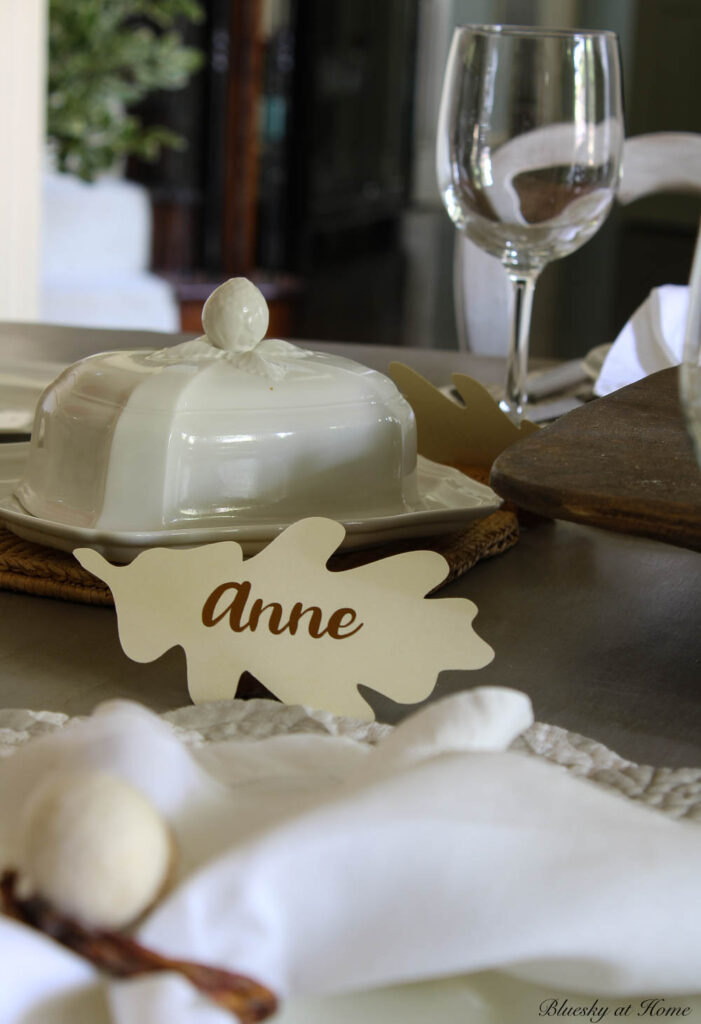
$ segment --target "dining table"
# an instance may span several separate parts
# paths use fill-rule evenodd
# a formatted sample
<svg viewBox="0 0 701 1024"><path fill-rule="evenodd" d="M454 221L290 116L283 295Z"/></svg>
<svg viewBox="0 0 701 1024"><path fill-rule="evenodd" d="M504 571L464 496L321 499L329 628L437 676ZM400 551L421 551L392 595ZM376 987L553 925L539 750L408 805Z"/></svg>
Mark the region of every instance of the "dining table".
<svg viewBox="0 0 701 1024"><path fill-rule="evenodd" d="M440 671L430 700L479 686L504 686L525 692L532 701L536 719L602 743L625 759L650 766L685 767L701 764L701 553L687 547L574 522L542 519L522 523L519 540L509 551L482 561L439 591L435 598L467 597L478 606L475 629L496 653L491 663L474 671ZM0 590L0 707L55 711L72 716L89 714L99 703L115 698L133 699L160 713L188 704L185 655L176 647L151 664L131 662L120 646L114 609L5 590ZM167 346L192 336L137 331L79 328L29 323L0 323L0 375L26 366L60 366L99 351ZM394 360L407 364L437 386L449 386L453 372L464 373L487 385L502 381L504 360L461 351L305 340L307 347L347 356L385 373ZM414 709L371 690L365 694L380 722L396 723ZM6 430L2 440L18 440L18 434Z"/></svg>

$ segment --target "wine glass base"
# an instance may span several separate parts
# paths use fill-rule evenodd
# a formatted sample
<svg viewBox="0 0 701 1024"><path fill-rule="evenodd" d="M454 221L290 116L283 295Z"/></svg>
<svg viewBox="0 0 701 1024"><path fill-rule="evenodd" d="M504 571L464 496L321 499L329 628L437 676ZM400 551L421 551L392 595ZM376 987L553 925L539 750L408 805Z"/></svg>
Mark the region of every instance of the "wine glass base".
<svg viewBox="0 0 701 1024"><path fill-rule="evenodd" d="M518 403L511 402L504 398L498 402L500 410L506 414L515 425L519 426L522 420L527 417L529 402L525 399Z"/></svg>

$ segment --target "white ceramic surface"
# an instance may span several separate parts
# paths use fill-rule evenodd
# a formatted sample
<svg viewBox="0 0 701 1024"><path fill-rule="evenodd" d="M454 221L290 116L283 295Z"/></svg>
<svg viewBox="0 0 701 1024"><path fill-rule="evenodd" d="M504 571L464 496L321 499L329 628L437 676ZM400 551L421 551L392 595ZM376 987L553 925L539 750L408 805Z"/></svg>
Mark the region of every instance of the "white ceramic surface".
<svg viewBox="0 0 701 1024"><path fill-rule="evenodd" d="M43 391L66 366L56 363L28 363L21 362L3 368L0 372L0 434L31 434L36 406Z"/></svg>
<svg viewBox="0 0 701 1024"><path fill-rule="evenodd" d="M111 531L135 531L211 527L253 520L269 525L300 518L309 512L344 519L362 517L381 508L387 515L409 510L415 500L416 437L413 411L389 378L358 363L333 355L314 353L282 341L265 340L249 351L224 351L203 338L164 350L102 353L70 366L44 394L33 432L30 462L17 494L24 508L33 515L71 526Z"/></svg>
<svg viewBox="0 0 701 1024"><path fill-rule="evenodd" d="M12 494L29 452L28 443L0 445L0 521L21 538L61 550L71 551L84 546L95 549L113 562L127 562L151 547L188 547L224 540L233 540L240 543L246 556L257 553L294 520L260 524L256 519L242 519L235 524L146 531L114 531L73 526L28 514ZM456 470L418 457L417 476L417 498L401 512L388 515L383 509L369 507L364 515L340 520L347 530L343 548L347 550L376 546L398 539L419 537L459 531L471 520L484 517L500 507L502 501L490 488L472 480ZM319 514L311 507L304 515Z"/></svg>

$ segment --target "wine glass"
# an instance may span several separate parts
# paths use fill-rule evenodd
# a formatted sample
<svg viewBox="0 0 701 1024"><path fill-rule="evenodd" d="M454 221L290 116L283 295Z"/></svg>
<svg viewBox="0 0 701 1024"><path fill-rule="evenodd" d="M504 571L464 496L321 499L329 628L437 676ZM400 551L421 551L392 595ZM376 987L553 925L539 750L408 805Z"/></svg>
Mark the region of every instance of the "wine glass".
<svg viewBox="0 0 701 1024"><path fill-rule="evenodd" d="M618 182L624 133L618 43L614 32L566 30L490 25L468 25L455 30L446 67L439 116L436 155L438 185L444 206L457 228L479 247L500 260L513 285L514 297L503 409L518 423L527 402L526 379L531 311L535 283L545 264L574 252L594 235L609 214Z"/></svg>

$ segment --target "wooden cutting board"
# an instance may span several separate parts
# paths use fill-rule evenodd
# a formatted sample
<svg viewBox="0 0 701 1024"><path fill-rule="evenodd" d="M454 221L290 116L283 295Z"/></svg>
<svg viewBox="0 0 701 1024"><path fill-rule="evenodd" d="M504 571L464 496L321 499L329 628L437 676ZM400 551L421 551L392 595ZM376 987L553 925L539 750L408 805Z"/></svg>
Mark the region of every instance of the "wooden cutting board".
<svg viewBox="0 0 701 1024"><path fill-rule="evenodd" d="M684 423L678 398L678 368L664 370L577 409L547 427L506 449L493 464L490 482L496 492L528 510L547 517L567 519L626 533L648 536L701 551L701 476Z"/></svg>

